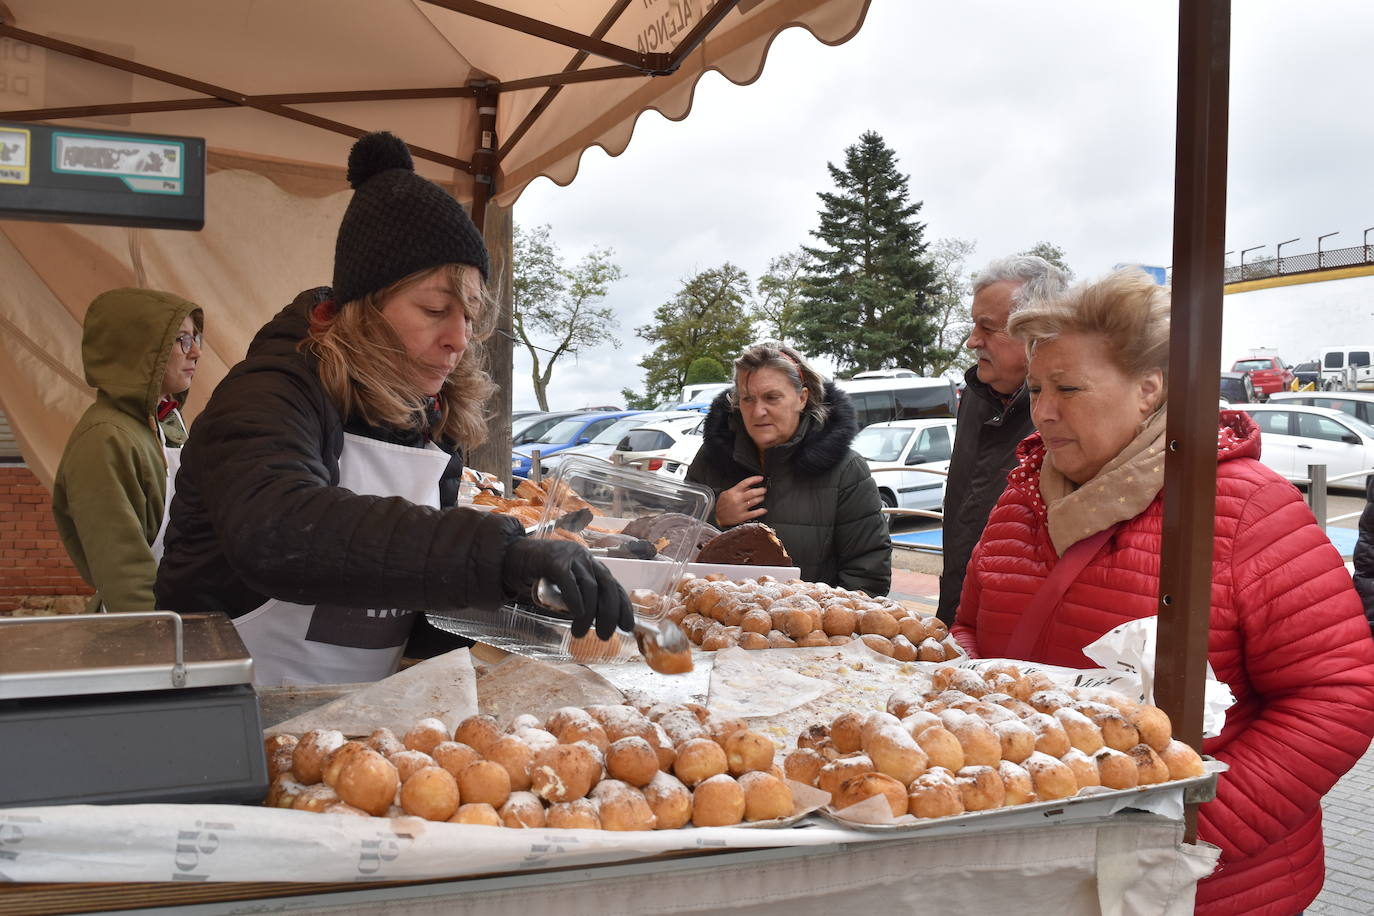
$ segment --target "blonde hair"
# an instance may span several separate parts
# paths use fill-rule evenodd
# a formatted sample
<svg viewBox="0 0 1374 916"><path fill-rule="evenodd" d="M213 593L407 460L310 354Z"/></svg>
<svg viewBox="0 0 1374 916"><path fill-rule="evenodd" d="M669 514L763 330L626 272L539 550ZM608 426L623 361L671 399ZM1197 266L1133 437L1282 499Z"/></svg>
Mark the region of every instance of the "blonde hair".
<svg viewBox="0 0 1374 916"><path fill-rule="evenodd" d="M414 273L389 286L349 303L338 303L332 315L321 318L312 316L310 331L300 347L317 359L319 376L327 393L345 418L356 415L370 425L406 429L425 428L427 396L408 375L409 360L402 341L382 314L383 303L391 296L443 271L457 292L464 290L466 272L478 273L471 265L448 264ZM466 350L438 393L440 421L428 434L433 441L448 440L470 449L486 440L485 402L497 388L486 372L485 340L491 335L499 309L479 280L481 307L467 313L473 325ZM458 295L467 309L467 297Z"/></svg>
<svg viewBox="0 0 1374 916"><path fill-rule="evenodd" d="M1170 294L1169 288L1159 286L1143 271L1132 268L1117 271L1096 282L1081 284L1054 298L1030 303L1012 315L1007 326L1008 335L1025 343L1029 353L1040 342L1053 339L1065 333L1094 334L1104 341L1109 359L1124 374L1134 378L1156 368L1162 372L1164 386L1160 394L1161 402L1167 393L1169 369Z"/></svg>
<svg viewBox="0 0 1374 916"><path fill-rule="evenodd" d="M810 392L802 411L803 415L810 416L816 423L823 423L828 416L829 407L825 400L824 381L800 353L782 344L766 343L749 347L734 362L735 377L751 374L762 369L773 369L783 373L799 396L804 387ZM733 410L739 410L739 394L736 386L730 389L728 397L730 406Z"/></svg>

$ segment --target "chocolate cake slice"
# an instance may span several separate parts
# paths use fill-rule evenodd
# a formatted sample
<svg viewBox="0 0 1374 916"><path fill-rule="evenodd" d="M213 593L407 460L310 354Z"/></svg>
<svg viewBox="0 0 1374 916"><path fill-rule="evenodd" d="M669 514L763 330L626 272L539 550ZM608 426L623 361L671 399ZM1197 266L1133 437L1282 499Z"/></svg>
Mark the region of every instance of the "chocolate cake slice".
<svg viewBox="0 0 1374 916"><path fill-rule="evenodd" d="M699 552L695 562L705 564L740 565L790 567L795 565L774 530L762 523L750 522L725 531L707 542Z"/></svg>
<svg viewBox="0 0 1374 916"><path fill-rule="evenodd" d="M658 553L679 559L688 558L701 546L720 533L717 528L681 513L661 513L636 518L623 528L623 534L657 544L665 542L658 547Z"/></svg>

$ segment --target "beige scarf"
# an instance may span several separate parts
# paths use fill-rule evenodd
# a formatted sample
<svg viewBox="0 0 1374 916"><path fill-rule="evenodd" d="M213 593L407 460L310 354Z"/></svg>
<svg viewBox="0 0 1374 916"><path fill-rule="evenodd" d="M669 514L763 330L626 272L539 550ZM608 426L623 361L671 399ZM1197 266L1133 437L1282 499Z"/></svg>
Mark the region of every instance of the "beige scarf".
<svg viewBox="0 0 1374 916"><path fill-rule="evenodd" d="M1056 469L1051 455L1047 452L1041 470L1039 489L1047 509L1049 535L1057 554L1061 556L1073 544L1115 524L1135 517L1145 510L1162 489L1164 477L1164 445L1166 410L1162 407L1144 422L1135 438L1091 479L1081 486L1076 485Z"/></svg>

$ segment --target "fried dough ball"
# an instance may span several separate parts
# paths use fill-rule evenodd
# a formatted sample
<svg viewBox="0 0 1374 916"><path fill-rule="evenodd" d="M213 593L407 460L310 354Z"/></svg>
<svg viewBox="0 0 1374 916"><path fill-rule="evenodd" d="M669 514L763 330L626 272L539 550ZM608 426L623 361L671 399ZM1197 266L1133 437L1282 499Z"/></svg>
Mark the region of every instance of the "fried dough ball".
<svg viewBox="0 0 1374 916"><path fill-rule="evenodd" d="M891 638L894 651L893 657L898 661L906 662L915 661L917 657L917 651L915 645L910 642L905 636L899 634Z"/></svg>
<svg viewBox="0 0 1374 916"><path fill-rule="evenodd" d="M1080 788L1087 786L1100 786L1101 782L1098 765L1094 759L1079 749L1074 747L1059 759L1072 770L1076 781Z"/></svg>
<svg viewBox="0 0 1374 916"><path fill-rule="evenodd" d="M565 706L557 709L549 715L544 727L551 733L557 736L565 728L575 722L595 722L592 716L582 708L574 706Z"/></svg>
<svg viewBox="0 0 1374 916"><path fill-rule="evenodd" d="M848 636L856 632L858 619L853 609L841 604L832 603L822 610L822 630L829 636L835 636L839 635Z"/></svg>
<svg viewBox="0 0 1374 916"><path fill-rule="evenodd" d="M861 750L863 741L863 726L868 716L867 712L852 711L840 714L832 721L829 731L829 738L834 747L842 754L852 753Z"/></svg>
<svg viewBox="0 0 1374 916"><path fill-rule="evenodd" d="M533 792L550 802L568 801L585 796L601 777L602 765L593 746L583 743L561 744L541 751L535 755L531 770L531 787Z"/></svg>
<svg viewBox="0 0 1374 916"><path fill-rule="evenodd" d="M269 807L290 808L298 795L307 787L295 779L291 772L287 771L279 774L271 780L263 805Z"/></svg>
<svg viewBox="0 0 1374 916"><path fill-rule="evenodd" d="M304 787L295 797L290 805L292 809L316 812L321 812L331 806L340 802L340 798L335 790L327 784L319 783Z"/></svg>
<svg viewBox="0 0 1374 916"><path fill-rule="evenodd" d="M752 634L766 637L767 632L772 628L771 617L769 612L756 608L749 611L740 618L739 625L743 634ZM743 635L740 641L743 642Z"/></svg>
<svg viewBox="0 0 1374 916"><path fill-rule="evenodd" d="M316 729L303 734L292 749L292 772L297 781L306 785L320 782L323 769L330 754L346 742L341 731L330 729Z"/></svg>
<svg viewBox="0 0 1374 916"><path fill-rule="evenodd" d="M892 642L888 639L882 636L875 634L867 634L860 637L863 643L873 650L887 657L893 657L895 651Z"/></svg>
<svg viewBox="0 0 1374 916"><path fill-rule="evenodd" d="M545 822L547 827L555 829L601 829L601 825L597 803L591 799L583 798L552 804L545 813Z"/></svg>
<svg viewBox="0 0 1374 916"><path fill-rule="evenodd" d="M392 755L389 759L397 769L399 779L403 783L420 770L438 765L436 761L429 755L419 751L406 749Z"/></svg>
<svg viewBox="0 0 1374 916"><path fill-rule="evenodd" d="M390 728L381 727L373 731L366 740L367 746L388 758L407 748Z"/></svg>
<svg viewBox="0 0 1374 916"><path fill-rule="evenodd" d="M368 813L345 803L341 801L338 801L325 807L322 812L328 814L340 814L364 817L371 817Z"/></svg>
<svg viewBox="0 0 1374 916"><path fill-rule="evenodd" d="M508 828L527 829L546 827L546 816L543 804L539 798L531 792L525 791L512 792L498 812L503 825Z"/></svg>
<svg viewBox="0 0 1374 916"><path fill-rule="evenodd" d="M938 714L921 709L918 700L915 706L908 707L911 711L904 713L899 713L889 705L889 711L900 717L900 723L914 738L927 728L934 726L943 726Z"/></svg>
<svg viewBox="0 0 1374 916"><path fill-rule="evenodd" d="M614 742L624 737L638 736L652 744L655 734L653 723L649 718L632 706L594 706L590 711L603 727L610 742Z"/></svg>
<svg viewBox="0 0 1374 916"><path fill-rule="evenodd" d="M1092 757L1098 766L1100 784L1112 789L1125 789L1136 788L1139 784L1139 771L1134 759L1126 753L1109 748L1104 748Z"/></svg>
<svg viewBox="0 0 1374 916"><path fill-rule="evenodd" d="M859 633L865 635L873 634L890 639L900 633L899 624L893 616L884 610L870 609L862 612L859 616Z"/></svg>
<svg viewBox="0 0 1374 916"><path fill-rule="evenodd" d="M1090 755L1101 749L1105 745L1101 729L1086 716L1071 707L1064 706L1054 710L1053 714L1063 727L1073 747Z"/></svg>
<svg viewBox="0 0 1374 916"><path fill-rule="evenodd" d="M728 760L725 752L720 745L708 738L703 737L691 739L677 746L677 757L673 767L674 774L685 784L693 787L714 776L726 773L728 768Z"/></svg>
<svg viewBox="0 0 1374 916"><path fill-rule="evenodd" d="M768 639L765 635L755 632L743 632L740 637L738 644L739 648L750 650L757 650L770 648L770 644Z"/></svg>
<svg viewBox="0 0 1374 916"><path fill-rule="evenodd" d="M947 625L937 617L932 615L924 618L924 622L930 638L940 641L943 640L949 636L949 630Z"/></svg>
<svg viewBox="0 0 1374 916"><path fill-rule="evenodd" d="M1072 770L1059 760L1038 751L1031 754L1023 765L1031 776L1037 797L1043 801L1072 797L1077 791L1078 786Z"/></svg>
<svg viewBox="0 0 1374 916"><path fill-rule="evenodd" d="M333 787L337 782L339 774L347 760L361 751L371 749L363 741L354 740L346 742L333 750L326 756L324 765L321 770L321 782Z"/></svg>
<svg viewBox="0 0 1374 916"><path fill-rule="evenodd" d="M776 750L771 739L758 732L745 728L730 732L723 742L729 773L737 777L746 772L768 770L773 764Z"/></svg>
<svg viewBox="0 0 1374 916"><path fill-rule="evenodd" d="M643 794L656 819L655 829L675 829L685 826L692 818L693 794L679 779L660 770L643 789Z"/></svg>
<svg viewBox="0 0 1374 916"><path fill-rule="evenodd" d="M830 738L830 727L822 723L816 723L809 726L798 735L796 742L797 748L809 748L818 750L822 747L833 744Z"/></svg>
<svg viewBox="0 0 1374 916"><path fill-rule="evenodd" d="M736 732L748 729L748 723L742 718L731 717L729 718L711 718L704 724L706 728L708 737L723 745L727 737Z"/></svg>
<svg viewBox="0 0 1374 916"><path fill-rule="evenodd" d="M898 620L899 633L914 645L918 645L931 636L927 630L922 617L918 616L909 616Z"/></svg>
<svg viewBox="0 0 1374 916"><path fill-rule="evenodd" d="M1172 738L1172 728L1168 715L1156 706L1142 704L1130 712L1126 713L1127 720L1138 729L1142 743L1157 751L1167 748Z"/></svg>
<svg viewBox="0 0 1374 916"><path fill-rule="evenodd" d="M965 810L970 811L985 810L1001 807L1005 800L1005 786L998 769L990 766L978 765L964 768L956 772L956 778Z"/></svg>
<svg viewBox="0 0 1374 916"><path fill-rule="evenodd" d="M492 744L488 749L487 758L505 768L510 778L511 791L527 791L531 783L530 773L535 753L521 738L514 735L505 735Z"/></svg>
<svg viewBox="0 0 1374 916"><path fill-rule="evenodd" d="M812 748L806 747L799 747L788 754L784 761L784 771L787 778L799 782L815 786L820 770L825 764L825 760L819 752Z"/></svg>
<svg viewBox="0 0 1374 916"><path fill-rule="evenodd" d="M584 741L593 745L604 751L611 743L607 732L602 725L589 717L587 720L574 720L565 725L561 731L556 734L558 743L565 744L574 744L580 741Z"/></svg>
<svg viewBox="0 0 1374 916"><path fill-rule="evenodd" d="M910 784L908 791L908 812L916 818L932 818L950 816L965 813L960 787L952 773L941 767L933 767Z"/></svg>
<svg viewBox="0 0 1374 916"><path fill-rule="evenodd" d="M944 648L939 641L928 637L917 644L917 660L924 662L939 662L945 660L945 653Z"/></svg>
<svg viewBox="0 0 1374 916"><path fill-rule="evenodd" d="M660 770L667 771L672 769L676 759L676 750L665 731L655 723L655 729L658 742L654 748L659 764Z"/></svg>
<svg viewBox="0 0 1374 916"><path fill-rule="evenodd" d="M457 775L460 796L463 801L471 803L485 802L499 809L506 801L510 794L510 776L504 767L492 761L481 760L470 764Z"/></svg>
<svg viewBox="0 0 1374 916"><path fill-rule="evenodd" d="M798 639L811 632L813 621L810 611L799 607L788 607L779 614L775 606L772 619L774 627L794 639Z"/></svg>
<svg viewBox="0 0 1374 916"><path fill-rule="evenodd" d="M966 761L963 746L956 736L942 725L934 725L922 730L915 738L917 744L926 753L930 766L941 767L955 773L966 765Z"/></svg>
<svg viewBox="0 0 1374 916"><path fill-rule="evenodd" d="M502 818L495 808L490 804L484 802L480 803L468 803L460 805L455 814L449 819L449 823L457 823L497 827L502 826Z"/></svg>
<svg viewBox="0 0 1374 916"><path fill-rule="evenodd" d="M1142 786L1156 784L1169 781L1170 777L1170 771L1167 765L1150 745L1143 743L1136 746L1126 753L1136 764L1138 772L1138 784Z"/></svg>
<svg viewBox="0 0 1374 916"><path fill-rule="evenodd" d="M955 736L963 749L965 766L985 765L995 767L1000 760L1002 747L1001 742L990 726L977 717L957 710L946 710L940 714L945 727Z"/></svg>
<svg viewBox="0 0 1374 916"><path fill-rule="evenodd" d="M902 783L890 776L881 773L873 772L852 776L841 783L831 802L832 806L837 810L842 810L874 796L881 795L887 800L893 818L906 814L909 806L908 793Z"/></svg>
<svg viewBox="0 0 1374 916"><path fill-rule="evenodd" d="M992 723L991 727L1001 743L1001 759L1020 764L1035 750L1036 736L1029 726L1016 718Z"/></svg>
<svg viewBox="0 0 1374 916"><path fill-rule="evenodd" d="M738 781L744 793L745 803L744 819L751 822L769 820L791 816L794 809L792 794L784 781L769 773L750 771L740 776Z"/></svg>
<svg viewBox="0 0 1374 916"><path fill-rule="evenodd" d="M407 749L420 751L429 755L436 745L449 739L448 728L442 720L432 717L419 720L400 738Z"/></svg>
<svg viewBox="0 0 1374 916"><path fill-rule="evenodd" d="M718 774L701 782L693 791L692 823L697 827L720 826L729 826L740 823L745 814L746 804L743 789L736 780L726 774Z"/></svg>
<svg viewBox="0 0 1374 916"><path fill-rule="evenodd" d="M885 711L872 711L862 714L861 725L861 749L866 749L869 743L880 729L889 726L900 727L901 723L897 717Z"/></svg>
<svg viewBox="0 0 1374 916"><path fill-rule="evenodd" d="M526 729L542 730L544 726L538 717L529 713L524 713L516 715L507 726L506 731L507 734L517 734Z"/></svg>
<svg viewBox="0 0 1374 916"><path fill-rule="evenodd" d="M852 636L840 635L829 636L827 641L830 646L841 646L849 644L852 640Z"/></svg>
<svg viewBox="0 0 1374 916"><path fill-rule="evenodd" d="M602 640L593 629L581 637L573 637L569 633L567 649L568 655L574 660L584 664L612 661L620 656L625 647L619 632L613 632L608 639Z"/></svg>
<svg viewBox="0 0 1374 916"><path fill-rule="evenodd" d="M606 753L606 769L611 778L622 781L637 787L646 785L660 769L658 755L645 739L632 735L612 743Z"/></svg>
<svg viewBox="0 0 1374 916"><path fill-rule="evenodd" d="M830 645L829 639L821 629L815 629L805 635L797 639L797 646L802 648L809 647L826 647Z"/></svg>
<svg viewBox="0 0 1374 916"><path fill-rule="evenodd" d="M1018 764L1004 760L999 763L998 772L1003 782L1004 788L1004 805L1010 806L1027 803L1036 800L1033 781L1028 771Z"/></svg>
<svg viewBox="0 0 1374 916"><path fill-rule="evenodd" d="M1022 720L1036 735L1035 750L1052 757L1059 757L1066 753L1072 745L1068 735L1060 721L1052 716L1044 713L1036 712L1023 716Z"/></svg>
<svg viewBox="0 0 1374 916"><path fill-rule="evenodd" d="M865 750L877 771L892 777L903 785L907 785L924 772L928 765L928 757L908 732L899 725L883 725L865 745Z"/></svg>
<svg viewBox="0 0 1374 916"><path fill-rule="evenodd" d="M293 765L293 752L298 740L296 736L290 735L277 735L264 739L264 749L267 765L267 774L269 782L281 774L290 772Z"/></svg>
<svg viewBox="0 0 1374 916"><path fill-rule="evenodd" d="M875 771L871 758L863 754L840 758L825 765L818 774L817 787L833 796L837 793L840 785L847 779Z"/></svg>
<svg viewBox="0 0 1374 916"><path fill-rule="evenodd" d="M560 743L554 735L544 729L524 727L513 731L514 736L518 738L534 753Z"/></svg>
<svg viewBox="0 0 1374 916"><path fill-rule="evenodd" d="M692 739L709 737L709 733L691 710L681 709L664 714L656 723L667 735L672 745L676 747Z"/></svg>
<svg viewBox="0 0 1374 916"><path fill-rule="evenodd" d="M1054 714L1058 709L1066 707L1072 708L1075 702L1074 698L1064 691L1056 687L1038 690L1031 694L1028 701L1037 711L1048 714Z"/></svg>
<svg viewBox="0 0 1374 916"><path fill-rule="evenodd" d="M446 821L456 813L459 805L459 787L455 778L446 770L437 766L429 766L416 771L402 782L400 793L400 803L406 813L435 821Z"/></svg>
<svg viewBox="0 0 1374 916"><path fill-rule="evenodd" d="M774 629L767 634L770 648L796 648L796 642L788 635L778 630Z"/></svg>
<svg viewBox="0 0 1374 916"><path fill-rule="evenodd" d="M481 755L473 748L463 743L452 741L447 741L435 746L431 755L433 762L447 770L456 777L466 766L481 759Z"/></svg>
<svg viewBox="0 0 1374 916"><path fill-rule="evenodd" d="M1170 781L1205 775L1205 769L1201 758L1195 750L1185 743L1177 740L1172 740L1159 755L1168 768Z"/></svg>
<svg viewBox="0 0 1374 916"><path fill-rule="evenodd" d="M352 755L340 772L335 788L342 801L378 817L386 812L395 798L399 784L397 768L388 760L369 748Z"/></svg>
<svg viewBox="0 0 1374 916"><path fill-rule="evenodd" d="M484 757L490 746L502 736L496 719L490 715L478 714L464 719L454 731L453 740L468 745Z"/></svg>

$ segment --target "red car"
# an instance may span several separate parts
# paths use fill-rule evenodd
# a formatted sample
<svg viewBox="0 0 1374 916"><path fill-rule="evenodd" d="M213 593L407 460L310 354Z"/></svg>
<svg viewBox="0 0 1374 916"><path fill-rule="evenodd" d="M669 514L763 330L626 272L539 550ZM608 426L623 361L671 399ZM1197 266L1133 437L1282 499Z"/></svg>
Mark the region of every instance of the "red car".
<svg viewBox="0 0 1374 916"><path fill-rule="evenodd" d="M1265 397L1278 392L1288 390L1294 378L1294 373L1280 358L1276 357L1257 357L1236 361L1232 367L1232 372L1249 372L1255 392Z"/></svg>

